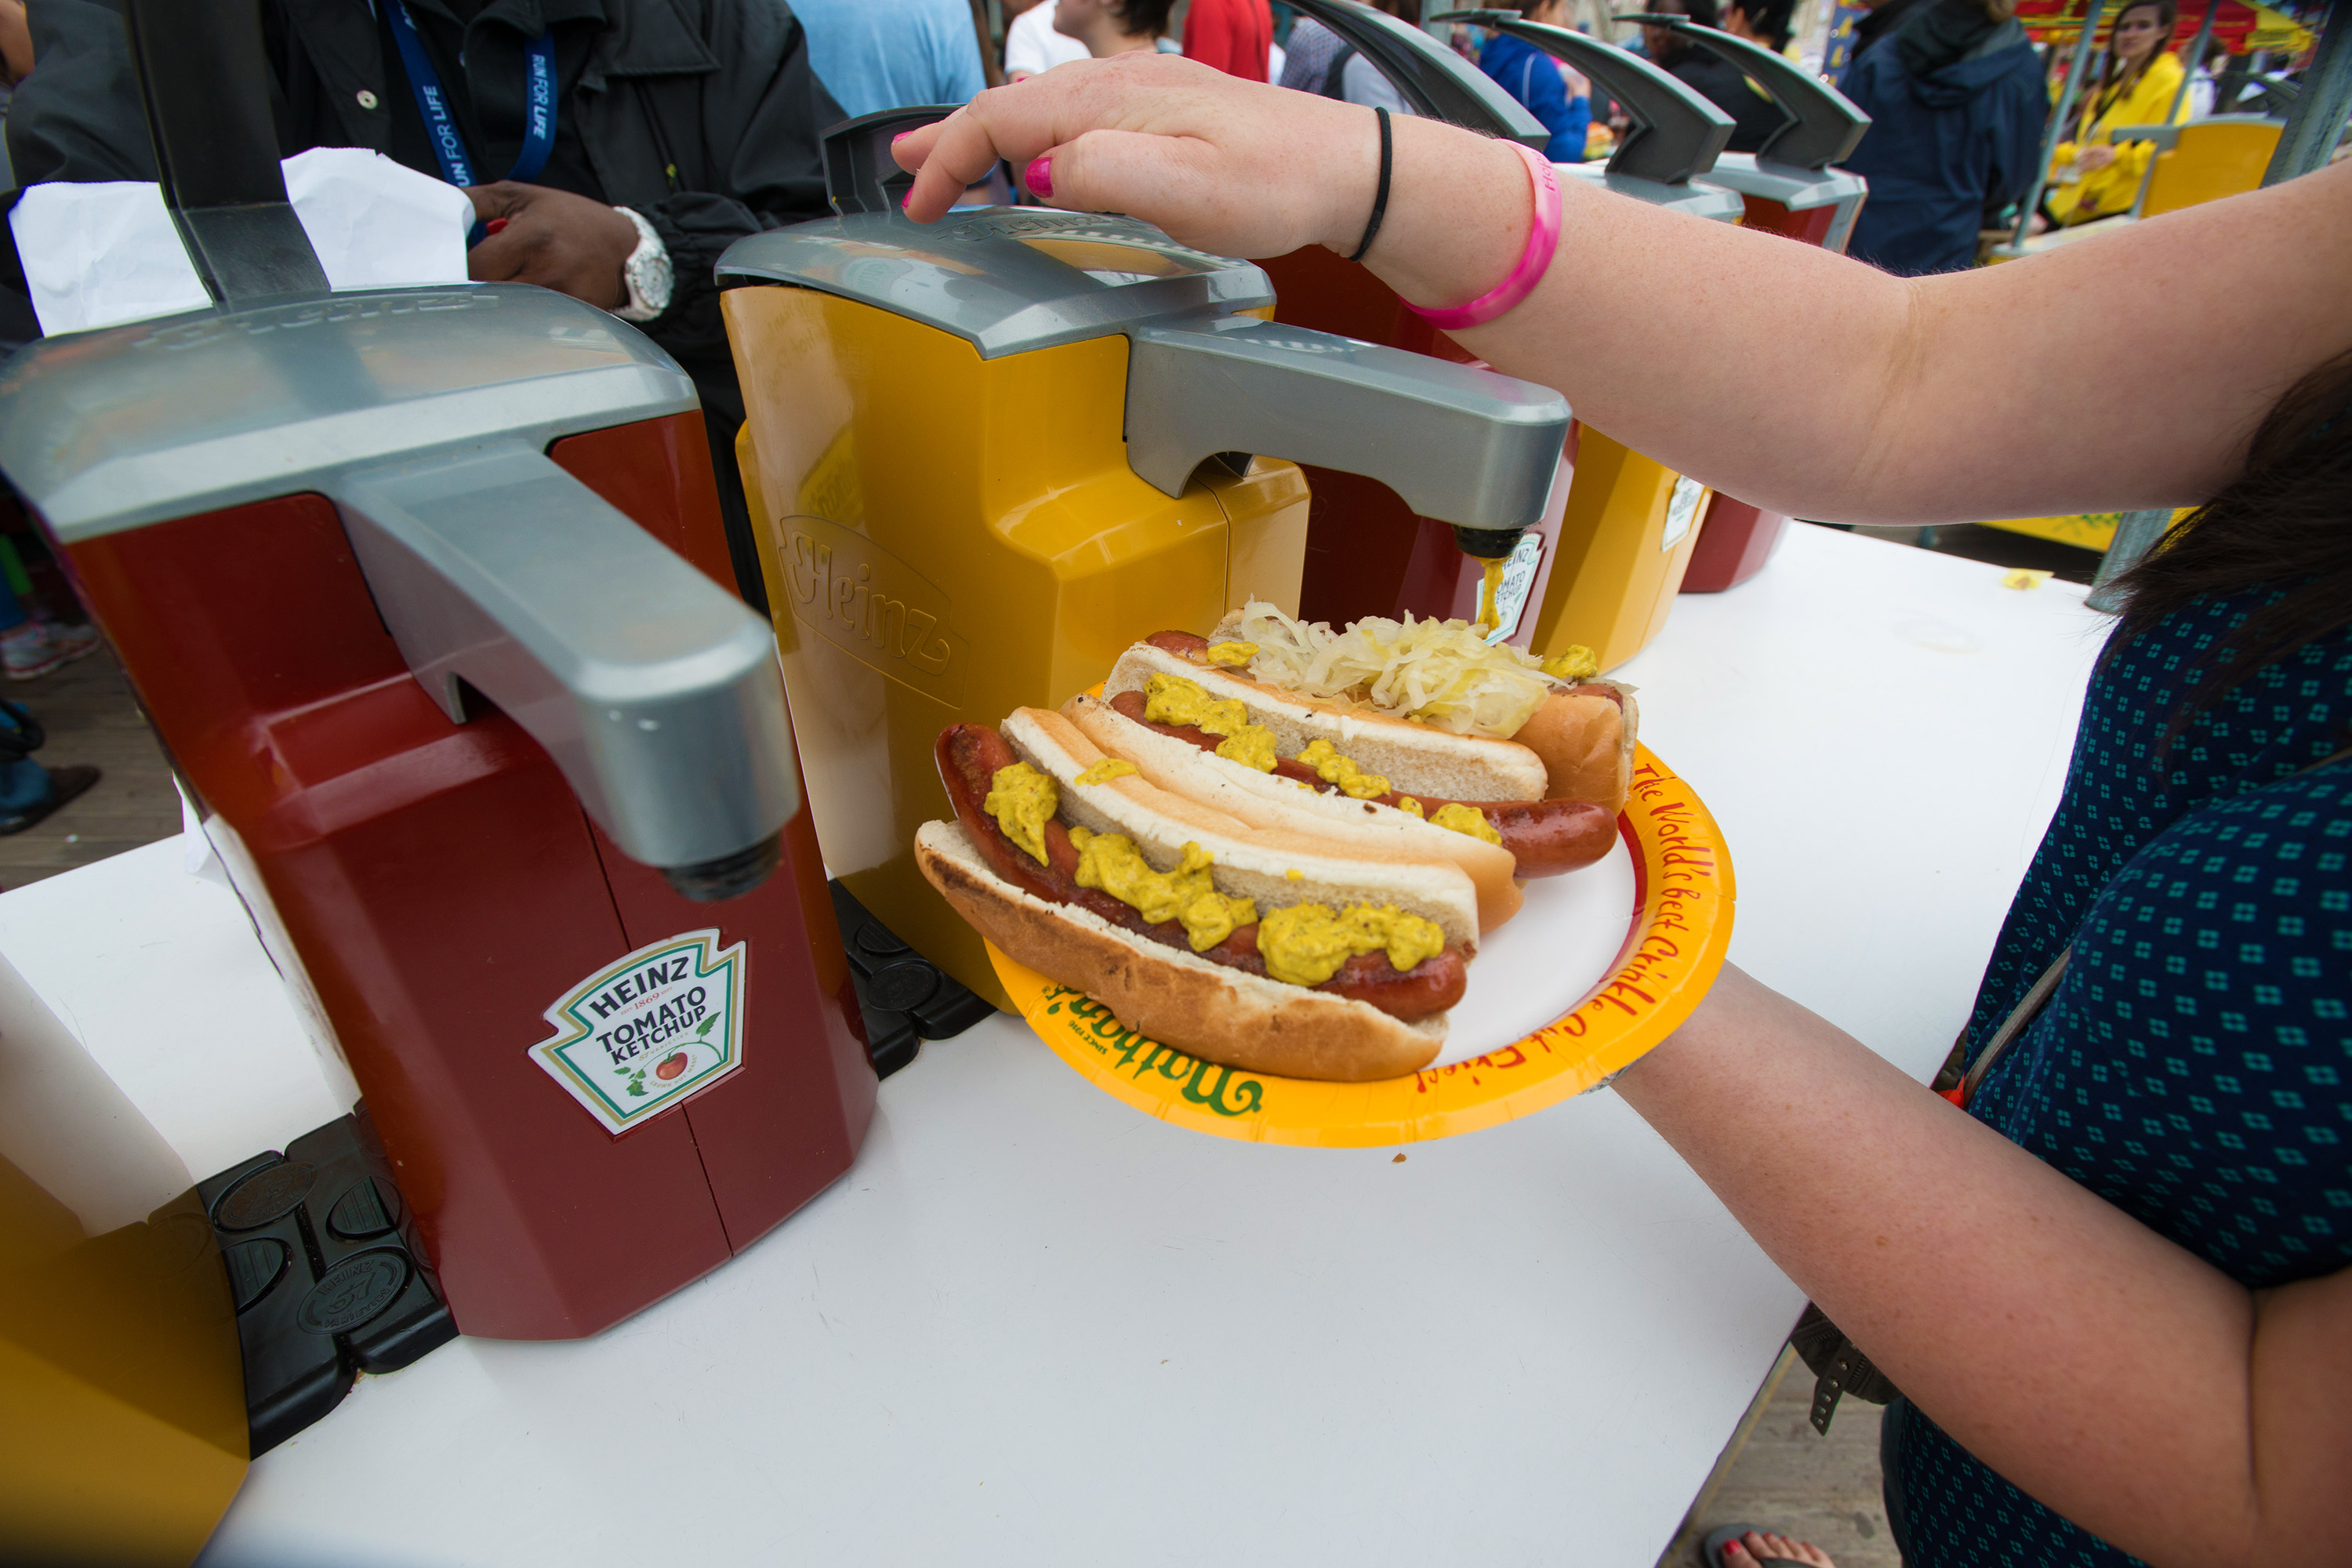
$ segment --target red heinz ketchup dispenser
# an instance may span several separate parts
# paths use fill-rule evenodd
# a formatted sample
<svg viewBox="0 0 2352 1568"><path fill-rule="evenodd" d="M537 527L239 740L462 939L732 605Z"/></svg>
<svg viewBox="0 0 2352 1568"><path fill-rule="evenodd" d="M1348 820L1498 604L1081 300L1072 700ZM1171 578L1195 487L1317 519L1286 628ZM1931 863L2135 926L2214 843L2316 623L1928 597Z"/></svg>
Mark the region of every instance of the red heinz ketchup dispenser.
<svg viewBox="0 0 2352 1568"><path fill-rule="evenodd" d="M1769 49L1677 15L1646 15L1626 18L1669 29L1741 69L1788 117L1755 153L1722 153L1707 174L1709 182L1739 192L1744 206L1743 226L1843 254L1868 189L1862 176L1831 166L1851 153L1870 124L1869 117L1834 87ZM1786 534L1790 519L1717 492L1709 507L1706 525L1696 542L1680 592L1717 593L1745 581L1762 568Z"/></svg>
<svg viewBox="0 0 2352 1568"><path fill-rule="evenodd" d="M216 115L257 110L257 132L200 162L173 158L174 104L146 72L167 197L215 307L38 342L0 374L0 468L31 505L132 681L276 963L351 1074L461 1331L532 1340L589 1335L728 1260L847 1169L876 1097L796 763L771 632L735 595L693 384L648 339L601 310L535 287L476 285L331 293L283 194L264 98L211 105ZM148 50L157 16L184 7L198 34L222 5L144 6ZM259 47L250 6L230 43Z"/></svg>

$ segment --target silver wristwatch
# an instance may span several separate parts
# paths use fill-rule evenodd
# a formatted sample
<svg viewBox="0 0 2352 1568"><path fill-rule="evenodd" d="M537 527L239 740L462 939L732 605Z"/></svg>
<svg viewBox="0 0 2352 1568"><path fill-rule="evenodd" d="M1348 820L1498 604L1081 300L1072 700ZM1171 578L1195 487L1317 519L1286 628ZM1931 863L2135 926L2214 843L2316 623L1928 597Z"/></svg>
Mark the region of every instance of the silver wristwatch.
<svg viewBox="0 0 2352 1568"><path fill-rule="evenodd" d="M637 230L640 241L624 263L623 272L627 292L626 303L613 312L622 319L635 322L650 321L667 309L673 297L674 277L671 260L660 237L645 216L628 207L614 208L631 220Z"/></svg>

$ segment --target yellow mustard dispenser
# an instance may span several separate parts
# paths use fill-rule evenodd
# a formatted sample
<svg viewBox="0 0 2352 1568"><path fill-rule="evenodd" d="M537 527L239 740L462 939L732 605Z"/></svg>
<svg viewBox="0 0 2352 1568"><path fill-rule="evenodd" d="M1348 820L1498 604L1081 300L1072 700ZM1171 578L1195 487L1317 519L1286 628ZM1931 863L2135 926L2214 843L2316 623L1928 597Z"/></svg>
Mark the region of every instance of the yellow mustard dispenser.
<svg viewBox="0 0 2352 1568"><path fill-rule="evenodd" d="M1528 643L1529 650L1545 658L1579 645L1591 648L1601 671L1615 668L1637 653L1663 629L1679 591L1713 491L1588 426L1580 427L1573 479L1559 533L1554 562Z"/></svg>
<svg viewBox="0 0 2352 1568"><path fill-rule="evenodd" d="M229 1274L186 1169L156 1131L3 961L0 990L10 994L12 1027L0 1041L0 1066L12 1088L0 1114L0 1534L8 1562L184 1564L196 1558L239 1488L248 1465L248 1423L243 1363Z"/></svg>
<svg viewBox="0 0 2352 1568"><path fill-rule="evenodd" d="M920 226L900 213L887 135L910 120L884 114L835 128L825 150L835 216L740 240L720 258L721 306L747 405L737 451L769 591L812 813L828 870L890 931L975 993L1007 1005L979 939L919 876L910 844L920 824L952 815L932 758L935 738L950 723L997 724L1017 706L1054 707L1102 679L1128 645L1162 628L1203 632L1251 596L1297 607L1308 495L1293 458L1379 477L1412 495L1427 515L1506 531L1537 520L1569 418L1558 395L1508 378L1264 321L1273 292L1255 265L1191 250L1137 220L1028 208L982 208Z"/></svg>
<svg viewBox="0 0 2352 1568"><path fill-rule="evenodd" d="M1658 634L1674 605L1712 496L1704 486L1580 423L1574 448L1573 475L1548 568L1538 572L1525 646L1545 658L1576 644L1591 647L1603 671L1623 663ZM1586 180L1622 195L1715 221L1740 223L1746 207L1738 193L1706 179L1732 132L1733 121L1723 110L1664 69L1632 53L1566 28L1528 22L1511 12L1463 13L1464 16L1545 50L1585 75L1625 110L1633 124L1606 163L1557 164L1561 176Z"/></svg>

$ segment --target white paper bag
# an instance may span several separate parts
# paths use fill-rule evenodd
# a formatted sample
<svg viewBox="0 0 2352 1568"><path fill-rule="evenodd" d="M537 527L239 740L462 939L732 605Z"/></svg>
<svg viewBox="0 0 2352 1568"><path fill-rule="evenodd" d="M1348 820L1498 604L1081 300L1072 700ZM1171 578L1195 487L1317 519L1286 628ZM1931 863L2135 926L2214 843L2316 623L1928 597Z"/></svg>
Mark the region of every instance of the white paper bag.
<svg viewBox="0 0 2352 1568"><path fill-rule="evenodd" d="M26 189L9 216L37 316L47 334L80 331L201 308L209 302L153 183L39 184ZM289 195L334 289L461 282L467 278L466 237L475 219L471 201L457 188L362 148L318 148L283 161Z"/></svg>

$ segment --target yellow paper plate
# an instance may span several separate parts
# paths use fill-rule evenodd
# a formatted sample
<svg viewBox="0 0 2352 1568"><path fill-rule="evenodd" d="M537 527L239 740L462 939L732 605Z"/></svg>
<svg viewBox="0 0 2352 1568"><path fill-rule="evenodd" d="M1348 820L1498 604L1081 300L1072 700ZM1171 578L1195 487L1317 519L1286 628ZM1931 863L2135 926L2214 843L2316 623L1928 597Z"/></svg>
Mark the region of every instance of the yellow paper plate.
<svg viewBox="0 0 2352 1568"><path fill-rule="evenodd" d="M1712 816L1693 791L1644 748L1638 748L1631 796L1618 824L1635 867L1635 893L1626 940L1613 968L1575 1008L1530 1035L1472 1058L1400 1078L1366 1083L1336 1083L1246 1072L1195 1058L1127 1028L1103 1005L988 948L996 973L1034 1031L1064 1060L1107 1093L1166 1121L1216 1135L1243 1140L1328 1147L1381 1146L1455 1135L1530 1114L1604 1081L1666 1037L1690 1014L1722 966L1733 923L1734 881L1730 859Z"/></svg>

